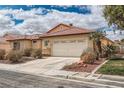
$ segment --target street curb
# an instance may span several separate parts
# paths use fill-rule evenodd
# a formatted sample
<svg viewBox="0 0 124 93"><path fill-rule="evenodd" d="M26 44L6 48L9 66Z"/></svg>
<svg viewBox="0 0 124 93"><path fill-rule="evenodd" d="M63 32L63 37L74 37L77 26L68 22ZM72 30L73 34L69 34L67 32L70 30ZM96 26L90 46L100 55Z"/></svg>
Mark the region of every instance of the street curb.
<svg viewBox="0 0 124 93"><path fill-rule="evenodd" d="M115 81L109 80L101 79L87 78L79 77L73 76L67 77L70 79L80 80L83 81L96 83L99 84L97 83L106 85L115 86L124 87L124 83L122 82Z"/></svg>
<svg viewBox="0 0 124 93"><path fill-rule="evenodd" d="M33 75L46 77L59 79L63 80L61 79L66 80L80 82L85 83L83 82L91 84L93 85L93 84L100 87L106 87L111 88L124 87L124 83L123 82L119 82L110 80L100 79L93 78L91 77L92 78L87 77L83 77L74 75L47 75L40 73L42 74L38 73L34 73L22 71L9 69L0 69L0 70L4 70L16 72L20 73Z"/></svg>
<svg viewBox="0 0 124 93"><path fill-rule="evenodd" d="M96 79L92 79L79 77L71 76L65 76L67 77L63 76L56 76L54 77L58 77L66 79L75 80L83 82L90 82L88 83L99 85L110 88L122 88L117 86L111 85L106 85L105 83L93 82L97 80Z"/></svg>
<svg viewBox="0 0 124 93"><path fill-rule="evenodd" d="M7 71L11 71L20 73L33 75L38 76L40 76L53 79L65 80L77 82L88 84L90 85L88 86L95 86L97 89L97 87L102 88L106 88L104 87L109 88L117 88L117 86L113 86L102 84L92 82L88 81L90 82L85 81L81 80L83 81L76 79L71 79L70 76L67 76L66 79L64 75L64 77L62 76L50 76L42 74L43 75L39 74L36 74L28 72L21 71L15 70L4 69L5 70ZM3 69L2 69L0 69L0 70L4 70Z"/></svg>
<svg viewBox="0 0 124 93"><path fill-rule="evenodd" d="M117 81L124 82L124 76L119 76L107 75L103 75L99 78L101 79L105 79Z"/></svg>
<svg viewBox="0 0 124 93"><path fill-rule="evenodd" d="M102 67L105 63L109 61L110 60L105 60L104 62L94 69L88 77L92 77L98 69ZM99 77L98 76L98 78L99 78Z"/></svg>

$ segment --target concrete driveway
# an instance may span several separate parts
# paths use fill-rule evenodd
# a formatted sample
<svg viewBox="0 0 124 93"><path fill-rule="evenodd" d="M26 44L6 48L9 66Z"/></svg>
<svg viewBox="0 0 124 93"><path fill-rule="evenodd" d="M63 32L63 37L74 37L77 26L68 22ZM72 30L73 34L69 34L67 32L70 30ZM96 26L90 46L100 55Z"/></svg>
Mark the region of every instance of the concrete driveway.
<svg viewBox="0 0 124 93"><path fill-rule="evenodd" d="M35 60L20 64L0 64L0 69L8 70L12 71L27 72L25 73L39 74L52 75L65 74L66 71L65 71L60 70L64 67L63 66L71 64L79 60L79 58L67 57L47 57L49 58L39 59ZM69 72L73 74L75 73L73 72Z"/></svg>

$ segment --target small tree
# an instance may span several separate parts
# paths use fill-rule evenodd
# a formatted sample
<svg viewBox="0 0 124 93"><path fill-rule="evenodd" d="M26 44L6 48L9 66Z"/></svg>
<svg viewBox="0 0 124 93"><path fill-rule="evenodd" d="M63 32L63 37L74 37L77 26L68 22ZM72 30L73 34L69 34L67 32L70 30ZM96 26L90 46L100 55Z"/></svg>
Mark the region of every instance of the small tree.
<svg viewBox="0 0 124 93"><path fill-rule="evenodd" d="M100 31L95 31L97 32L92 33L89 38L92 40L93 40L93 44L94 52L98 51L97 52L98 57L100 56L98 55L102 55L102 50L101 43L101 39L104 38L105 35ZM98 58L98 59L99 59L100 58Z"/></svg>
<svg viewBox="0 0 124 93"><path fill-rule="evenodd" d="M108 23L109 27L110 26L114 25L116 28L117 29L124 30L124 20L123 22L124 16L124 6L122 5L109 5L105 6L103 11L103 15ZM121 33L121 32L120 31L120 33Z"/></svg>
<svg viewBox="0 0 124 93"><path fill-rule="evenodd" d="M111 57L111 55L115 53L116 47L112 45L108 44L106 47L106 55L107 57Z"/></svg>

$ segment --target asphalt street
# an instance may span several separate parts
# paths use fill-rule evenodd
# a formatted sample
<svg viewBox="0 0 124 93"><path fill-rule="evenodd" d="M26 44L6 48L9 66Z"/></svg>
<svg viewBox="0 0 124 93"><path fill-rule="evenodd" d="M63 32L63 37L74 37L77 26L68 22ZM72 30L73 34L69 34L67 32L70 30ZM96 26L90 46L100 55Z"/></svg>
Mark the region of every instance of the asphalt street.
<svg viewBox="0 0 124 93"><path fill-rule="evenodd" d="M16 72L4 70L0 70L0 88L85 88L100 87L89 83L83 82L72 81L67 79L62 79L49 77L41 76L32 75L23 73Z"/></svg>

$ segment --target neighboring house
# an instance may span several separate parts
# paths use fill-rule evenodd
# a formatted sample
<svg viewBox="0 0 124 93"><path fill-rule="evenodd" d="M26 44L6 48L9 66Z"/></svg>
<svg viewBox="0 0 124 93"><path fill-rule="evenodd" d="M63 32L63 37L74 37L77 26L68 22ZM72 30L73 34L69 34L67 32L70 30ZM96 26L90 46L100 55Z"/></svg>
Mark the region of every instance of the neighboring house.
<svg viewBox="0 0 124 93"><path fill-rule="evenodd" d="M119 40L115 40L115 46L118 48L116 48L118 52L119 53L120 53L124 54L124 40L120 40L119 42Z"/></svg>
<svg viewBox="0 0 124 93"><path fill-rule="evenodd" d="M40 39L39 38L40 35L18 35L16 36L15 36L7 38L7 40L10 44L11 50L21 50L22 51L26 49L32 48L33 49L37 49L42 47L42 43Z"/></svg>
<svg viewBox="0 0 124 93"><path fill-rule="evenodd" d="M10 49L13 50L23 50L29 48L37 49L40 48L42 49L42 53L45 55L54 56L58 56L75 57L79 57L82 53L88 49L94 50L93 49L93 41L89 38L92 33L94 33L94 31L82 28L76 27L71 24L69 25L64 24L60 24L58 25L47 32L43 34L39 35L22 35L8 36L6 40L8 43L9 41ZM112 44L113 42L107 38L106 37L101 40L102 41L102 45Z"/></svg>
<svg viewBox="0 0 124 93"><path fill-rule="evenodd" d="M6 39L6 37L0 37L0 49L3 49L7 52L11 50L10 44Z"/></svg>
<svg viewBox="0 0 124 93"><path fill-rule="evenodd" d="M121 42L121 53L123 53L124 55L124 38Z"/></svg>
<svg viewBox="0 0 124 93"><path fill-rule="evenodd" d="M109 45L115 44L113 43L115 42L105 37L101 39L102 45L106 45L104 46Z"/></svg>

